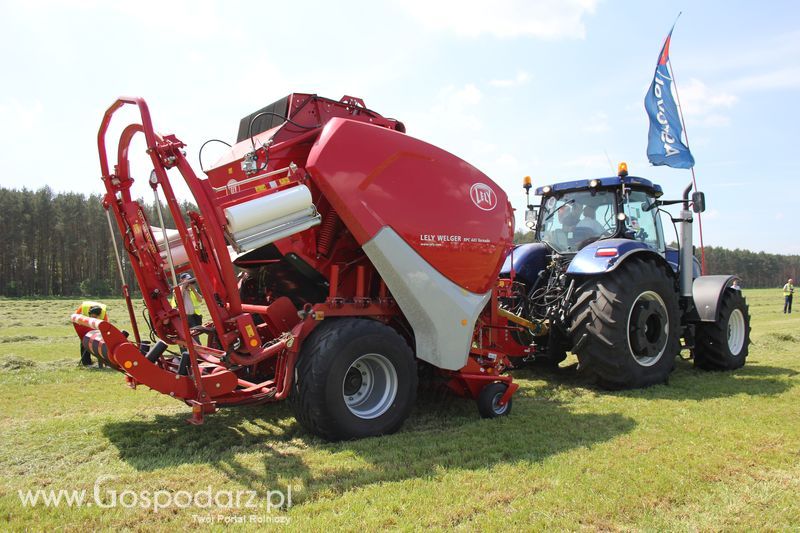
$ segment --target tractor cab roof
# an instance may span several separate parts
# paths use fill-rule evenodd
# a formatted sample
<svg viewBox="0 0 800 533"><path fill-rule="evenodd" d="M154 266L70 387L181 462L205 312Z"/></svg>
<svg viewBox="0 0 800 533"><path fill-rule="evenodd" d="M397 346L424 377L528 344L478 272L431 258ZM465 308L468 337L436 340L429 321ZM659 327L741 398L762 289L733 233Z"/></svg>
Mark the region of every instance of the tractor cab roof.
<svg viewBox="0 0 800 533"><path fill-rule="evenodd" d="M660 197L663 193L661 186L653 183L649 180L644 178L633 176L626 176L624 177L615 176L593 179L585 179L563 182L539 187L535 189L535 194L541 196L546 196L556 193L561 193L573 191L617 187L623 184L651 193L656 197Z"/></svg>

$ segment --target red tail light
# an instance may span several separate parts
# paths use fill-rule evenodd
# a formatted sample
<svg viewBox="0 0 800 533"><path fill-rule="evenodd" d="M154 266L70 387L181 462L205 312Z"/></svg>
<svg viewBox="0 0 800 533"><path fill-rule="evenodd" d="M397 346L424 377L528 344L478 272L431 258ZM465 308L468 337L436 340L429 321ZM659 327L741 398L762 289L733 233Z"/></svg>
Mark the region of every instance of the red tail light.
<svg viewBox="0 0 800 533"><path fill-rule="evenodd" d="M616 248L598 248L595 254L596 257L614 257L618 255L618 252Z"/></svg>

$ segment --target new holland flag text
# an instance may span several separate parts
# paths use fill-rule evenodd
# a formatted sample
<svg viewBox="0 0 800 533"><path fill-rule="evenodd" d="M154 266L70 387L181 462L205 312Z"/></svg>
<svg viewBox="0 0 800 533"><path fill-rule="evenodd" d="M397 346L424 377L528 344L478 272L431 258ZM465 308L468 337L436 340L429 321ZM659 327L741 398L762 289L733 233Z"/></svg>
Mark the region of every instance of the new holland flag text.
<svg viewBox="0 0 800 533"><path fill-rule="evenodd" d="M672 91L673 80L669 68L669 47L672 33L671 29L661 51L655 71L654 79L645 98L645 106L650 121L647 154L649 161L654 165L666 165L671 167L688 169L694 166L694 159L689 149L682 141L682 128L679 114Z"/></svg>

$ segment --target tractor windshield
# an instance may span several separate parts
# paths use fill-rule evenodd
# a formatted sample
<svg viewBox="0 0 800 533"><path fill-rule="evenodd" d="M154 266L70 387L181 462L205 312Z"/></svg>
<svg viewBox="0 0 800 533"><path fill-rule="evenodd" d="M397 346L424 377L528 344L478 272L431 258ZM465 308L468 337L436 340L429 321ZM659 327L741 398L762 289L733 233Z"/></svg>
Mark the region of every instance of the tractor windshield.
<svg viewBox="0 0 800 533"><path fill-rule="evenodd" d="M625 236L645 243L657 251L665 250L663 232L657 209L652 209L654 198L645 192L633 190L624 198L624 207L626 230Z"/></svg>
<svg viewBox="0 0 800 533"><path fill-rule="evenodd" d="M539 229L539 240L547 243L558 252L575 252L593 241L615 234L617 226L616 211L616 197L614 192L609 190L576 191L548 197L544 200Z"/></svg>

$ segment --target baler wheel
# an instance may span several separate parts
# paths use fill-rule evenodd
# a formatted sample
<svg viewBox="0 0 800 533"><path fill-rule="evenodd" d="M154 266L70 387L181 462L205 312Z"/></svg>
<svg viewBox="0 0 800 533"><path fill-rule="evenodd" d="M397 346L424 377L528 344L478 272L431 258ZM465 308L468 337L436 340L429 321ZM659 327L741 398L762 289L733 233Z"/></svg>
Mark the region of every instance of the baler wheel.
<svg viewBox="0 0 800 533"><path fill-rule="evenodd" d="M303 344L296 367L295 385L289 399L298 421L306 430L327 440L347 440L393 433L397 431L410 413L416 398L417 388L417 371L414 356L405 339L389 326L371 319L326 319Z"/></svg>
<svg viewBox="0 0 800 533"><path fill-rule="evenodd" d="M608 389L638 388L666 382L675 365L674 360L680 349L680 313L674 277L665 268L651 260L631 258L609 273L589 280L578 290L578 296L570 312L572 319L570 329L574 351L579 361L580 368L596 376L599 385Z"/></svg>
<svg viewBox="0 0 800 533"><path fill-rule="evenodd" d="M512 403L511 397L506 404L501 406L499 402L505 393L508 387L505 383L495 382L487 385L481 390L478 396L477 403L478 410L482 418L494 418L508 415L511 411Z"/></svg>
<svg viewBox="0 0 800 533"><path fill-rule="evenodd" d="M749 351L750 337L750 318L749 309L745 299L740 290L726 289L722 299L718 321L711 323L702 323L697 326L694 354L694 366L706 370L732 370L743 366Z"/></svg>

